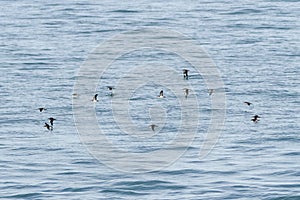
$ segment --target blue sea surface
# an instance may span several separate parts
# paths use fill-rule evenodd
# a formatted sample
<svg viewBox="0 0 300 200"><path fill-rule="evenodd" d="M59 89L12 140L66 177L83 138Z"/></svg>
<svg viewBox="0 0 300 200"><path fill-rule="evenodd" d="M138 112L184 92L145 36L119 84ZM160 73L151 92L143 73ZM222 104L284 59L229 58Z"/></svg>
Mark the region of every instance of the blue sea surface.
<svg viewBox="0 0 300 200"><path fill-rule="evenodd" d="M0 135L0 199L114 199L194 199L221 200L228 199L299 200L300 196L300 17L300 0L248 0L226 1L222 0L152 1L91 1L85 0L47 1L43 0L19 1L0 0ZM226 115L224 128L216 144L205 158L199 158L199 151L209 129L211 113L211 103L203 77L192 71L188 82L199 87L189 95L198 97L199 101L200 124L194 141L178 159L162 169L137 173L129 173L108 166L93 156L81 141L74 120L72 105L74 84L81 67L90 54L102 43L115 35L129 31L143 28L152 29L158 28L177 31L192 39L202 46L217 66L223 81L226 98ZM146 84L137 89L129 101L129 112L132 122L144 131L152 132L148 126L151 122L150 115L163 108L167 119L170 123L165 126L159 120L151 119L158 124L156 137L139 138L125 135L114 121L113 114L109 106L112 99L119 97L117 91L112 97L106 86L115 85L122 74L143 62L150 62L154 67L184 63L176 68L182 78L181 67L187 67L188 63L164 52L151 50L142 52L131 52L112 63L112 69L103 75L95 92L99 94L99 102L94 104L99 124L109 140L118 145L121 151L137 152L142 156L149 152L159 150L173 141L177 136L180 120L181 105L172 91L164 88L166 98L147 101L153 97L158 95L163 86L155 82ZM56 118L52 131L48 131L44 126L50 116ZM250 120L255 113L261 116L259 123L254 123ZM39 112L38 107L48 108L43 112ZM252 106L247 106L244 101L253 102ZM137 76L144 76L137 71Z"/></svg>

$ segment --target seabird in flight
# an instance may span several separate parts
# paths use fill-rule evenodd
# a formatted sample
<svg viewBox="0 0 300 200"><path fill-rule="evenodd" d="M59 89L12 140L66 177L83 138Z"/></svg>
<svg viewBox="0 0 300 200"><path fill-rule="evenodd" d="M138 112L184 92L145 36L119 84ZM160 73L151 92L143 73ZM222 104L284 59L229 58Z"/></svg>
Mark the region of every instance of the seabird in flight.
<svg viewBox="0 0 300 200"><path fill-rule="evenodd" d="M187 81L188 77L188 71L190 70L186 69L183 69L184 80L185 78Z"/></svg>
<svg viewBox="0 0 300 200"><path fill-rule="evenodd" d="M111 86L107 86L108 90L110 90L111 92L111 94L109 95L113 96L113 89L115 89L115 88Z"/></svg>
<svg viewBox="0 0 300 200"><path fill-rule="evenodd" d="M40 112L42 112L48 109L41 107L39 108L38 108Z"/></svg>
<svg viewBox="0 0 300 200"><path fill-rule="evenodd" d="M189 94L189 89L188 88L184 88L185 93L185 97L186 99Z"/></svg>
<svg viewBox="0 0 300 200"><path fill-rule="evenodd" d="M115 87L109 86L107 86L108 90L112 91L114 88Z"/></svg>
<svg viewBox="0 0 300 200"><path fill-rule="evenodd" d="M48 118L51 125L52 127L53 125L54 120L57 120L55 118L51 117L49 118Z"/></svg>
<svg viewBox="0 0 300 200"><path fill-rule="evenodd" d="M149 127L153 130L151 131L155 131L155 127L159 127L157 125L153 124L149 125Z"/></svg>
<svg viewBox="0 0 300 200"><path fill-rule="evenodd" d="M163 90L161 90L159 96L157 97L161 98L165 98L165 96L163 94Z"/></svg>
<svg viewBox="0 0 300 200"><path fill-rule="evenodd" d="M260 116L256 115L255 114L251 120L255 123L257 123L259 120Z"/></svg>
<svg viewBox="0 0 300 200"><path fill-rule="evenodd" d="M249 106L253 103L246 101L244 103L248 105Z"/></svg>
<svg viewBox="0 0 300 200"><path fill-rule="evenodd" d="M47 123L45 123L44 128L45 126L48 130L52 131L53 129L54 128Z"/></svg>
<svg viewBox="0 0 300 200"><path fill-rule="evenodd" d="M97 100L98 94L95 94L92 100L94 102L98 102L98 98Z"/></svg>

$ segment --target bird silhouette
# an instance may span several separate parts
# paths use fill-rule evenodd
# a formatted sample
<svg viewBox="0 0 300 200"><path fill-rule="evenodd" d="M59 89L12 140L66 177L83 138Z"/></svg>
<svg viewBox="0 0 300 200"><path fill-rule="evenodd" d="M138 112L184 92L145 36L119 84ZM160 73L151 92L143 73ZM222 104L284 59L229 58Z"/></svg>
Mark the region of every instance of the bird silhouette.
<svg viewBox="0 0 300 200"><path fill-rule="evenodd" d="M51 125L52 127L53 125L53 123L56 119L52 117L48 118Z"/></svg>
<svg viewBox="0 0 300 200"><path fill-rule="evenodd" d="M111 90L110 96L111 96L115 95L113 93L113 89L115 89L115 88L111 86L107 86L107 88L110 92Z"/></svg>
<svg viewBox="0 0 300 200"><path fill-rule="evenodd" d="M188 74L189 70L187 69L183 69L183 73L184 79L186 79L187 80L189 76Z"/></svg>
<svg viewBox="0 0 300 200"><path fill-rule="evenodd" d="M255 123L256 123L260 120L258 119L261 118L260 116L256 115L255 114L251 120Z"/></svg>
<svg viewBox="0 0 300 200"><path fill-rule="evenodd" d="M253 103L246 101L244 103L249 106Z"/></svg>
<svg viewBox="0 0 300 200"><path fill-rule="evenodd" d="M163 95L163 90L161 90L159 96L157 97L161 98L165 98L164 93Z"/></svg>
<svg viewBox="0 0 300 200"><path fill-rule="evenodd" d="M185 94L185 98L187 98L189 94L189 89L188 88L184 88Z"/></svg>
<svg viewBox="0 0 300 200"><path fill-rule="evenodd" d="M107 86L108 90L113 90L114 88L115 87L109 86Z"/></svg>
<svg viewBox="0 0 300 200"><path fill-rule="evenodd" d="M45 123L44 128L45 126L48 130L52 131L53 129L54 128L47 123Z"/></svg>
<svg viewBox="0 0 300 200"><path fill-rule="evenodd" d="M98 94L95 94L92 100L94 102L98 102L98 98L97 100Z"/></svg>
<svg viewBox="0 0 300 200"><path fill-rule="evenodd" d="M45 109L47 108L41 107L37 109L41 112L42 112L48 109Z"/></svg>
<svg viewBox="0 0 300 200"><path fill-rule="evenodd" d="M153 124L149 125L149 127L153 130L151 131L155 131L155 127L159 127L157 125Z"/></svg>

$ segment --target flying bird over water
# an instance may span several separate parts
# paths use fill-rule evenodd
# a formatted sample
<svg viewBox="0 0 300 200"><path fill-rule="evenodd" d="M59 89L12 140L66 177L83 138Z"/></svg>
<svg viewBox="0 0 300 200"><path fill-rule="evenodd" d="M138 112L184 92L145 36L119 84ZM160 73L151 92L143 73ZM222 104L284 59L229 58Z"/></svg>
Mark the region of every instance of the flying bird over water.
<svg viewBox="0 0 300 200"><path fill-rule="evenodd" d="M253 103L246 101L244 103L248 105L249 106Z"/></svg>
<svg viewBox="0 0 300 200"><path fill-rule="evenodd" d="M115 87L109 86L107 86L108 90L112 91L114 88Z"/></svg>
<svg viewBox="0 0 300 200"><path fill-rule="evenodd" d="M256 115L255 114L251 120L255 123L256 123L260 120L258 119L261 118L260 116Z"/></svg>
<svg viewBox="0 0 300 200"><path fill-rule="evenodd" d="M107 89L111 91L110 95L113 96L113 89L115 89L115 88L111 86L107 86Z"/></svg>
<svg viewBox="0 0 300 200"><path fill-rule="evenodd" d="M53 125L54 120L57 120L55 118L51 117L49 118L48 118L51 125L52 127Z"/></svg>
<svg viewBox="0 0 300 200"><path fill-rule="evenodd" d="M190 70L186 69L183 69L184 80L185 78L187 81L188 77L188 71Z"/></svg>
<svg viewBox="0 0 300 200"><path fill-rule="evenodd" d="M161 98L165 98L165 96L163 94L163 90L161 90L159 96L157 97Z"/></svg>
<svg viewBox="0 0 300 200"><path fill-rule="evenodd" d="M98 98L97 100L98 94L95 94L92 100L94 102L98 102Z"/></svg>
<svg viewBox="0 0 300 200"><path fill-rule="evenodd" d="M149 125L149 127L153 130L151 131L155 131L155 127L159 127L157 125L153 124Z"/></svg>
<svg viewBox="0 0 300 200"><path fill-rule="evenodd" d="M42 112L48 109L42 107L40 108L38 108L40 112Z"/></svg>
<svg viewBox="0 0 300 200"><path fill-rule="evenodd" d="M189 89L188 88L184 88L185 93L185 97L186 99L189 94Z"/></svg>
<svg viewBox="0 0 300 200"><path fill-rule="evenodd" d="M45 123L44 128L45 126L48 130L52 131L53 129L54 128L47 123Z"/></svg>

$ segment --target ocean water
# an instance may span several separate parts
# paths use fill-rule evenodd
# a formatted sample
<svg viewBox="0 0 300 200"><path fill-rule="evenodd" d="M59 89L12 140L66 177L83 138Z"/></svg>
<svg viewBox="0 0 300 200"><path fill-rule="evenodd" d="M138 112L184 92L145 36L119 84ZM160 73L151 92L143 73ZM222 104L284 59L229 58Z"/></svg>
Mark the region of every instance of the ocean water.
<svg viewBox="0 0 300 200"><path fill-rule="evenodd" d="M201 1L140 1L136 2L122 1L29 1L15 1L1 0L0 25L0 101L0 199L199 199L219 200L228 199L300 200L300 77L300 40L300 2L296 0L240 0L232 2L207 0ZM211 151L204 158L199 158L199 152L206 139L211 122L213 96L217 94L208 95L205 79L184 60L174 54L157 49L129 52L115 60L99 81L93 93L75 97L91 99L95 93L99 93L99 103L86 102L94 107L97 126L101 127L107 139L117 148L109 153L100 151L96 156L82 140L82 135L74 117L74 85L86 60L97 47L115 35L138 29L158 29L180 32L203 47L220 72L226 97L226 115L223 129ZM159 158L167 159L172 156L161 150L168 147L181 134L182 116L187 116L192 127L196 121L197 129L192 142L184 145L180 155L160 168L151 167L145 160ZM148 74L135 69L141 65L155 75L152 82L147 81L135 88L128 101L128 113L117 113L123 107L118 105L112 110L113 104L125 101L120 90L125 85L117 84L128 79L143 80ZM172 80L175 75L163 76L172 65L180 80L175 85L183 82L194 88L186 100L182 89L182 96L176 95L173 90L161 84ZM131 170L122 168L127 162L108 164L104 159L111 161L122 157L121 152L130 152L138 156ZM124 124L115 123L117 116L126 118L137 127L132 135L123 133ZM56 118L52 132L43 127L49 117ZM190 80L182 80L181 67L190 68ZM108 84L116 87L114 96L105 88ZM255 113L262 117L257 124L250 120ZM156 98L162 88L167 98ZM159 125L154 132L147 126L152 123ZM47 107L46 112L39 112L38 107ZM246 106L243 101L250 101L254 105ZM193 114L182 115L184 109ZM155 157L149 155L157 152L163 152ZM133 170L139 165L140 172Z"/></svg>

